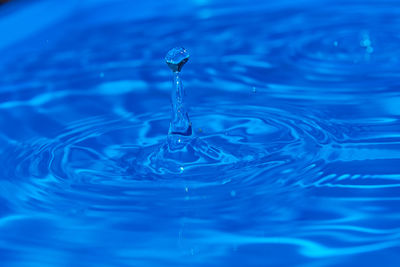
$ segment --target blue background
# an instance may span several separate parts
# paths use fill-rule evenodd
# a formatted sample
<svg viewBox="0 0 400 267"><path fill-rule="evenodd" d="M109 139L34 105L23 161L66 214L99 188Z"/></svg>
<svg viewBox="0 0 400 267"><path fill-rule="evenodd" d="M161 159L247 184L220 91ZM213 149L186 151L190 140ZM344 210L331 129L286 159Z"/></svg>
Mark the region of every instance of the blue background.
<svg viewBox="0 0 400 267"><path fill-rule="evenodd" d="M400 1L250 1L202 0L150 1L107 0L33 1L14 0L0 5L0 266L345 266L400 266ZM172 73L164 62L166 52L176 46L184 46L192 56L180 74L187 92L187 103L194 133L178 151L170 151L167 137L171 108Z"/></svg>

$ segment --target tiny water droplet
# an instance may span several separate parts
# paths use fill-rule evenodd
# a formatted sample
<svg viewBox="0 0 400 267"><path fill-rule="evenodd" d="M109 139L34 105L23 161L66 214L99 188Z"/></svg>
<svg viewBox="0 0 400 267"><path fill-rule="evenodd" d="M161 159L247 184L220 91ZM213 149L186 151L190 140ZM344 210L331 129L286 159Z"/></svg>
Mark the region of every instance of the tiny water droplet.
<svg viewBox="0 0 400 267"><path fill-rule="evenodd" d="M256 94L256 87L254 87L252 89L254 94L255 92Z"/></svg>
<svg viewBox="0 0 400 267"><path fill-rule="evenodd" d="M236 196L236 194L235 190L232 190L230 193L231 196L234 197Z"/></svg>
<svg viewBox="0 0 400 267"><path fill-rule="evenodd" d="M184 167L182 165L180 168L181 173L182 172L184 171Z"/></svg>
<svg viewBox="0 0 400 267"><path fill-rule="evenodd" d="M360 46L364 48L367 55L366 59L369 59L369 54L373 53L374 49L373 50L372 42L368 33L364 33L360 42Z"/></svg>
<svg viewBox="0 0 400 267"><path fill-rule="evenodd" d="M368 39L365 39L360 41L360 45L363 47L370 47L371 43L372 42Z"/></svg>
<svg viewBox="0 0 400 267"><path fill-rule="evenodd" d="M334 46L337 47L338 46L338 42L336 41L334 41Z"/></svg>

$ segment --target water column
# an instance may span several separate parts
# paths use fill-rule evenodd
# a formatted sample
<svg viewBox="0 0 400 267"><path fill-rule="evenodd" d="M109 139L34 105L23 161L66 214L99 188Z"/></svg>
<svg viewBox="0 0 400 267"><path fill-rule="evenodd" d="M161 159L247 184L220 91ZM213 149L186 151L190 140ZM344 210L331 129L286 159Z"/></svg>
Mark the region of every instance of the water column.
<svg viewBox="0 0 400 267"><path fill-rule="evenodd" d="M169 135L173 135L190 136L192 133L192 128L191 124L185 104L184 100L185 96L185 91L179 74L183 66L189 59L189 54L185 48L181 47L175 47L168 52L165 58L167 64L173 72L173 83L171 96L172 110L172 116L169 131Z"/></svg>

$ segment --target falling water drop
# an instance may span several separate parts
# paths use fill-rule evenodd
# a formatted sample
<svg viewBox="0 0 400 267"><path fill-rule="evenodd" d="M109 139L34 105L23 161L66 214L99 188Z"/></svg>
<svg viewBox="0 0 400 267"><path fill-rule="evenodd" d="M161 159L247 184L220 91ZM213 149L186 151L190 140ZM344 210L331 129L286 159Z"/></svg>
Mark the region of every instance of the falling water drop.
<svg viewBox="0 0 400 267"><path fill-rule="evenodd" d="M172 117L169 130L169 134L176 135L190 136L192 133L192 128L191 124L186 108L184 100L185 92L182 82L180 78L179 74L183 66L189 59L189 54L185 48L181 47L175 47L168 52L165 58L167 64L173 72L174 81L173 85L171 98L172 106Z"/></svg>
<svg viewBox="0 0 400 267"><path fill-rule="evenodd" d="M370 37L368 33L363 33L362 38L360 42L360 46L364 48L366 53L369 54L373 53L374 49L372 45L372 42Z"/></svg>

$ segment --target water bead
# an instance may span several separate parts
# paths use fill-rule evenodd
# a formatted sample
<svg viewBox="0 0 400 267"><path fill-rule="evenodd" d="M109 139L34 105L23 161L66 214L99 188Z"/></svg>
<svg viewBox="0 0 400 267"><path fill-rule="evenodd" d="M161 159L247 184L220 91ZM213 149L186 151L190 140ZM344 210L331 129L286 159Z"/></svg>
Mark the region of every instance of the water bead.
<svg viewBox="0 0 400 267"><path fill-rule="evenodd" d="M165 58L167 64L171 69L174 72L180 72L183 66L188 60L190 55L189 54L185 48L181 47L175 47L170 50L167 54Z"/></svg>

